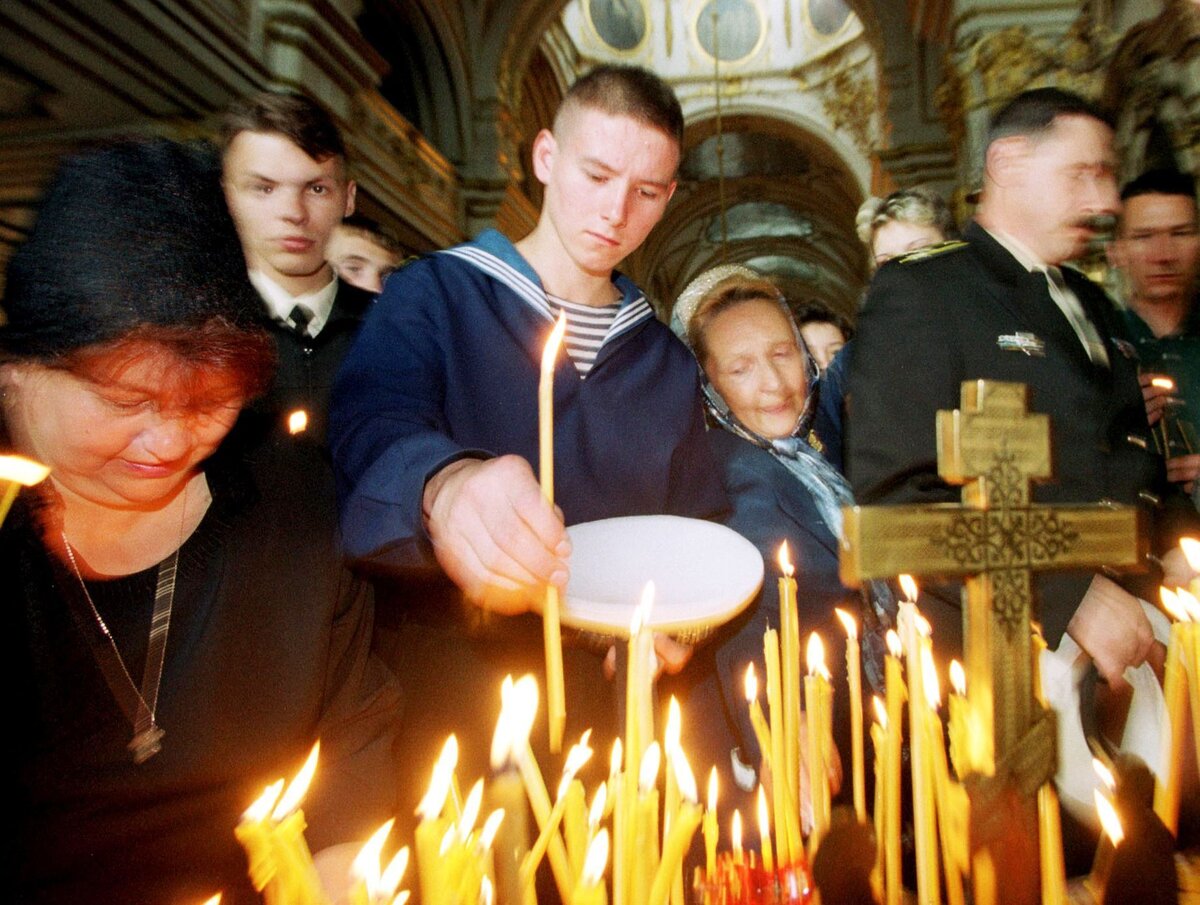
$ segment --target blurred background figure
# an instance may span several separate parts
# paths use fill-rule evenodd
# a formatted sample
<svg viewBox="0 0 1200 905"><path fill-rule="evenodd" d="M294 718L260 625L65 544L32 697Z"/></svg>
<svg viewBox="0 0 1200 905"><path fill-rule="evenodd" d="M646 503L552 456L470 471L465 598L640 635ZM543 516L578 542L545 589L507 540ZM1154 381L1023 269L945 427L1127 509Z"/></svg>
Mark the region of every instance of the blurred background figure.
<svg viewBox="0 0 1200 905"><path fill-rule="evenodd" d="M1127 292L1125 321L1141 362L1141 379L1159 447L1168 460L1168 476L1191 492L1200 469L1200 444L1197 439L1200 422L1200 316L1196 308L1196 280L1200 265L1200 235L1193 177L1169 170L1147 171L1127 184L1121 192L1122 206L1116 237L1109 250L1110 262L1121 270ZM1154 386L1150 381L1164 376L1170 379L1172 387Z"/></svg>
<svg viewBox="0 0 1200 905"><path fill-rule="evenodd" d="M870 198L860 206L856 220L859 237L867 247L871 263L876 268L896 256L957 237L958 233L954 218L945 201L935 192L925 187L912 187L894 192L883 199Z"/></svg>
<svg viewBox="0 0 1200 905"><path fill-rule="evenodd" d="M118 145L68 160L46 197L34 229L11 262L4 301L8 322L0 331L0 448L37 459L52 469L46 482L22 492L0 531L0 571L6 583L0 655L19 679L7 715L16 765L5 774L14 870L8 878L14 902L198 902L224 889L224 902L256 901L232 827L269 782L294 774L319 736L322 766L305 806L312 848L364 838L394 810L393 722L400 703L396 682L369 652L373 609L367 589L341 566L329 467L310 445L286 441L251 445L245 431L230 431L244 404L270 386L275 353L209 158L163 141Z"/></svg>
<svg viewBox="0 0 1200 905"><path fill-rule="evenodd" d="M325 251L325 257L341 280L373 294L380 294L386 277L398 268L402 259L401 249L396 241L381 231L375 223L355 213L334 227Z"/></svg>
<svg viewBox="0 0 1200 905"><path fill-rule="evenodd" d="M848 318L817 301L811 301L798 306L793 313L804 341L819 370L823 372L828 368L834 357L845 345L853 335L853 328Z"/></svg>

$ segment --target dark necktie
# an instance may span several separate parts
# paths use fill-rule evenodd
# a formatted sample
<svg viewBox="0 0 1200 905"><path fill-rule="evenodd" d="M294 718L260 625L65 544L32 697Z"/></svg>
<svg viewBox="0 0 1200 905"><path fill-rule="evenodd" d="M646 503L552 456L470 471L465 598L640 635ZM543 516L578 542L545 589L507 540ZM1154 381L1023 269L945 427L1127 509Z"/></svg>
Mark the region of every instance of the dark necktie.
<svg viewBox="0 0 1200 905"><path fill-rule="evenodd" d="M302 304L296 304L290 313L288 318L288 322L299 336L304 337L308 337L308 326L313 316L311 311Z"/></svg>

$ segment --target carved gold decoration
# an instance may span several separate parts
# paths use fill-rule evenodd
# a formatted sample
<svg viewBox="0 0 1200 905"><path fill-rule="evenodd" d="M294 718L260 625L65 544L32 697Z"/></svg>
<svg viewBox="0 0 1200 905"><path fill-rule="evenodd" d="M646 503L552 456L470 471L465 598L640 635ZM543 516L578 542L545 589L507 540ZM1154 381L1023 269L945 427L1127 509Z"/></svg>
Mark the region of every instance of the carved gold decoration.
<svg viewBox="0 0 1200 905"><path fill-rule="evenodd" d="M822 87L821 99L824 111L837 131L843 131L850 135L860 150L868 154L871 147L872 120L877 102L875 87L865 74L856 69L844 68L835 73Z"/></svg>

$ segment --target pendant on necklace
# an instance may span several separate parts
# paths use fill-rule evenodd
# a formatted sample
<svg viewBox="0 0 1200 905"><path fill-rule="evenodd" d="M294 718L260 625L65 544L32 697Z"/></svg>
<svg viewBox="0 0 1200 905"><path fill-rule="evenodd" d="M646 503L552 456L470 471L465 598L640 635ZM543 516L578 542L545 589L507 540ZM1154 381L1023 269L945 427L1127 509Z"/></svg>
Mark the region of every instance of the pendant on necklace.
<svg viewBox="0 0 1200 905"><path fill-rule="evenodd" d="M140 765L162 750L161 740L166 733L153 722L148 728L136 734L128 744L128 748L133 754L134 762Z"/></svg>

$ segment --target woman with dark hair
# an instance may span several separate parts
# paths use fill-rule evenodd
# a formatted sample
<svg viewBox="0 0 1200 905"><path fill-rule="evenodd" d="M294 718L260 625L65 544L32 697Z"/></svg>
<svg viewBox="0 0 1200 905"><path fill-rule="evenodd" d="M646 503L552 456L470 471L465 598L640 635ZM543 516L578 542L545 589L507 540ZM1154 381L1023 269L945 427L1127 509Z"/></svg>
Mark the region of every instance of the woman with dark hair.
<svg viewBox="0 0 1200 905"><path fill-rule="evenodd" d="M773 283L742 265L723 265L700 275L683 291L674 308L672 327L689 344L701 368L705 404L712 426L707 435L734 510L726 523L759 547L771 574L781 542L787 541L797 571L799 620L804 642L810 632L819 631L825 644L828 664L842 663L845 634L835 615L835 606L847 609L864 628L864 653L878 652L883 621L889 618L893 599L884 585L871 583L865 597L841 585L837 572L842 506L854 504L846 480L814 449L811 426L818 395L819 375L785 300ZM752 661L763 677L763 633L780 625L777 583L768 577L759 595L744 614L720 632L713 645L721 702L708 701L707 716L724 711L733 717L728 729L740 750L733 763L735 780L743 767L756 768L760 760L743 693L743 673ZM835 696L835 739L842 751L848 750L849 720L845 694ZM882 662L882 657L865 656L866 666Z"/></svg>
<svg viewBox="0 0 1200 905"><path fill-rule="evenodd" d="M393 678L369 655L372 604L340 565L330 482L320 458L300 443L248 449L230 432L243 405L268 385L274 363L271 339L257 323L259 306L209 157L167 142L120 144L67 161L44 201L36 226L9 266L0 339L0 447L34 458L52 468L47 482L23 492L0 531L0 571L8 588L0 644L19 691L9 696L9 729L18 764L10 784L14 900L22 901L198 901L224 888L227 902L253 897L233 831L240 815L268 783L296 771L316 738L322 740L322 765L305 807L314 847L364 837L393 810L390 748L397 697Z"/></svg>

